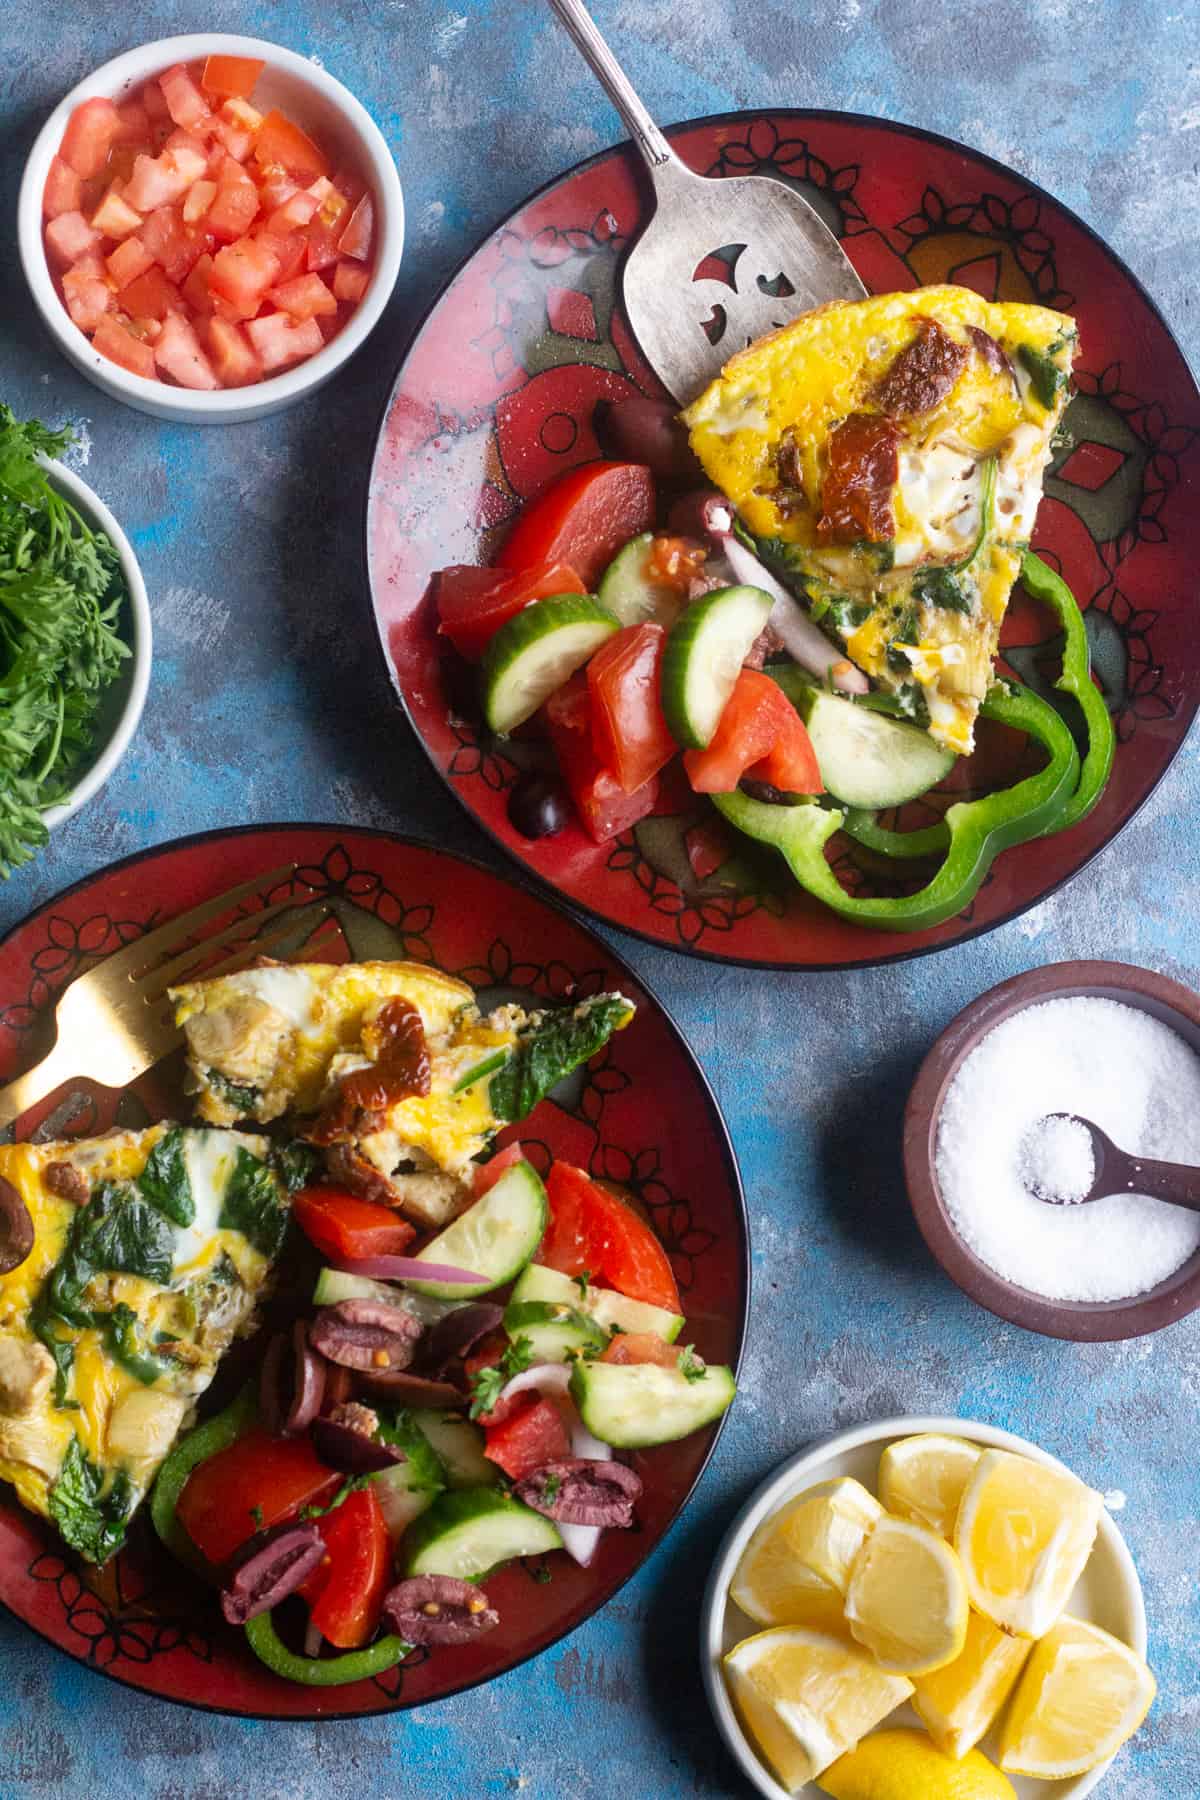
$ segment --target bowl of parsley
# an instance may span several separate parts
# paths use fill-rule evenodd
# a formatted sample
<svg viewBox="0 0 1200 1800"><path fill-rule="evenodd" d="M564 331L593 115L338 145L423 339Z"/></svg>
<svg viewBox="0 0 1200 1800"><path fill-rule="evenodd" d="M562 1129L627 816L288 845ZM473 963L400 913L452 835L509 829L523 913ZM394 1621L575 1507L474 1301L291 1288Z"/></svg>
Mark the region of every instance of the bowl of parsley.
<svg viewBox="0 0 1200 1800"><path fill-rule="evenodd" d="M117 766L137 728L148 687L152 631L145 585L131 545L111 512L73 470L58 460L71 443L71 434L17 418L0 403L0 878L31 859L59 826L98 792Z"/></svg>

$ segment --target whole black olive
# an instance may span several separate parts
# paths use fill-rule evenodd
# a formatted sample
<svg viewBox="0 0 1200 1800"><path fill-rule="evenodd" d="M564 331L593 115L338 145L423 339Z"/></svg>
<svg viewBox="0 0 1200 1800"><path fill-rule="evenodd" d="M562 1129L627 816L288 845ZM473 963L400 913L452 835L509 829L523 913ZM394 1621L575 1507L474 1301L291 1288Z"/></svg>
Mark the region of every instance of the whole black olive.
<svg viewBox="0 0 1200 1800"><path fill-rule="evenodd" d="M508 805L508 817L515 830L527 839L536 839L556 834L567 825L570 815L570 805L561 784L551 776L540 773L532 773L521 776L510 794Z"/></svg>

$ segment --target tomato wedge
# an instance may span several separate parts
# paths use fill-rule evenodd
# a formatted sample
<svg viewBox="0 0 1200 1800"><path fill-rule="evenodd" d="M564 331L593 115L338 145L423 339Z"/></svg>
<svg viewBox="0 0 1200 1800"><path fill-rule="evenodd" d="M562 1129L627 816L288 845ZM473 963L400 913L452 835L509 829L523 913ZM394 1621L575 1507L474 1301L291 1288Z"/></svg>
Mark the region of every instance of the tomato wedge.
<svg viewBox="0 0 1200 1800"><path fill-rule="evenodd" d="M570 1440L559 1409L552 1401L530 1396L529 1403L508 1414L501 1422L490 1426L485 1433L484 1455L499 1466L514 1481L520 1481L547 1463L569 1457L571 1453Z"/></svg>
<svg viewBox="0 0 1200 1800"><path fill-rule="evenodd" d="M544 562L566 562L576 570L590 592L614 554L630 539L651 528L655 513L655 487L650 469L638 463L596 462L568 471L524 510L513 528L498 560L507 569L525 569Z"/></svg>
<svg viewBox="0 0 1200 1800"><path fill-rule="evenodd" d="M500 1176L516 1163L524 1159L523 1149L519 1141L510 1144L500 1151L485 1164L475 1168L473 1189L475 1198L480 1198L499 1180Z"/></svg>
<svg viewBox="0 0 1200 1800"><path fill-rule="evenodd" d="M349 1494L341 1504L315 1521L326 1546L326 1557L299 1590L311 1607L311 1623L322 1637L339 1649L356 1649L371 1640L380 1624L383 1598L391 1577L391 1541L379 1502L371 1486Z"/></svg>
<svg viewBox="0 0 1200 1800"><path fill-rule="evenodd" d="M257 1427L195 1468L178 1498L177 1515L193 1542L212 1565L221 1566L257 1531L281 1523L300 1508L333 1493L342 1478L321 1463L307 1438L276 1438Z"/></svg>
<svg viewBox="0 0 1200 1800"><path fill-rule="evenodd" d="M573 1277L587 1271L628 1297L678 1313L682 1310L678 1291L666 1251L651 1228L628 1206L578 1168L557 1160L551 1167L547 1188L551 1221L534 1260Z"/></svg>
<svg viewBox="0 0 1200 1800"><path fill-rule="evenodd" d="M350 1261L374 1256L402 1254L416 1234L413 1226L390 1208L364 1199L346 1190L330 1187L310 1187L297 1192L293 1201L293 1214L302 1229L318 1250L334 1261Z"/></svg>
<svg viewBox="0 0 1200 1800"><path fill-rule="evenodd" d="M478 660L499 627L533 600L563 593L586 593L586 588L574 569L564 562L540 563L523 570L479 568L460 564L437 572L433 578L434 601L439 617L439 632L450 638L458 652L470 661Z"/></svg>
<svg viewBox="0 0 1200 1800"><path fill-rule="evenodd" d="M614 773L625 795L632 794L660 771L676 753L677 746L668 727L660 700L660 673L666 634L662 626L649 621L620 629L599 648L586 667L591 701L591 728L593 745L600 763Z"/></svg>
<svg viewBox="0 0 1200 1800"><path fill-rule="evenodd" d="M259 59L222 55L211 55L206 60L199 84L206 92L226 98L249 98L265 67L265 62Z"/></svg>
<svg viewBox="0 0 1200 1800"><path fill-rule="evenodd" d="M743 668L721 716L714 738L704 750L685 752L683 760L692 787L698 793L724 793L733 791L745 773L789 793L819 793L823 787L818 764L802 720L777 684L765 674Z"/></svg>
<svg viewBox="0 0 1200 1800"><path fill-rule="evenodd" d="M328 164L320 149L306 133L275 108L266 115L256 137L253 154L256 161L265 168L277 165L302 182L306 183L329 174Z"/></svg>
<svg viewBox="0 0 1200 1800"><path fill-rule="evenodd" d="M679 1348L652 1332L622 1333L615 1336L598 1360L606 1363L622 1365L651 1363L666 1368L678 1367Z"/></svg>
<svg viewBox="0 0 1200 1800"><path fill-rule="evenodd" d="M550 698L540 714L548 730L562 775L582 824L594 842L602 843L625 831L653 812L660 787L656 775L628 795L613 771L602 764L595 750L592 723L592 700L586 672L579 672Z"/></svg>

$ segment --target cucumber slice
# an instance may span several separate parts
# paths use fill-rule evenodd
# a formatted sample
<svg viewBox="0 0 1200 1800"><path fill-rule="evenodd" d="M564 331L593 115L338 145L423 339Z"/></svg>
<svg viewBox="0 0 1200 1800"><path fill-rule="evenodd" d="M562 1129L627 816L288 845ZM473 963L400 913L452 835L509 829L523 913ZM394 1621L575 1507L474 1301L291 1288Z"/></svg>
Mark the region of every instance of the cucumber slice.
<svg viewBox="0 0 1200 1800"><path fill-rule="evenodd" d="M393 1546L397 1545L412 1523L430 1509L438 1495L438 1490L409 1487L404 1463L375 1475L371 1483L379 1504Z"/></svg>
<svg viewBox="0 0 1200 1800"><path fill-rule="evenodd" d="M827 791L846 805L873 810L900 806L924 793L946 777L957 760L955 754L938 746L923 729L816 688L798 690L791 696L806 725Z"/></svg>
<svg viewBox="0 0 1200 1800"><path fill-rule="evenodd" d="M500 736L510 733L527 720L570 677L619 626L615 617L587 595L560 595L533 602L507 621L491 640L483 659L481 671L484 714L490 729Z"/></svg>
<svg viewBox="0 0 1200 1800"><path fill-rule="evenodd" d="M436 1411L418 1410L411 1415L413 1421L432 1447L441 1462L447 1486L454 1490L492 1485L498 1482L500 1473L497 1466L483 1455L483 1433L479 1427L458 1414L444 1414Z"/></svg>
<svg viewBox="0 0 1200 1800"><path fill-rule="evenodd" d="M408 1531L405 1575L440 1574L473 1582L512 1558L545 1553L562 1547L562 1539L553 1522L494 1488L474 1488L441 1495Z"/></svg>
<svg viewBox="0 0 1200 1800"><path fill-rule="evenodd" d="M373 1476L370 1483L379 1501L393 1544L397 1543L410 1524L430 1507L446 1486L446 1473L437 1451L421 1430L416 1417L403 1409L392 1415L385 1408L381 1412L381 1434L386 1441L398 1445L405 1453L406 1460Z"/></svg>
<svg viewBox="0 0 1200 1800"><path fill-rule="evenodd" d="M569 1389L586 1427L600 1440L618 1448L637 1449L679 1440L718 1418L729 1406L737 1388L730 1368L711 1364L700 1379L689 1380L681 1371L652 1364L613 1364L580 1362L572 1373Z"/></svg>
<svg viewBox="0 0 1200 1800"><path fill-rule="evenodd" d="M609 1333L596 1321L569 1304L553 1301L513 1299L506 1309L503 1320L504 1328L512 1340L523 1336L530 1342L533 1364L568 1361L570 1353L603 1352L609 1341Z"/></svg>
<svg viewBox="0 0 1200 1800"><path fill-rule="evenodd" d="M370 1299L398 1307L428 1325L434 1324L460 1303L433 1299L398 1286L326 1267L321 1270L314 1288L313 1303L318 1306L333 1305L348 1299Z"/></svg>
<svg viewBox="0 0 1200 1800"><path fill-rule="evenodd" d="M548 1207L545 1189L529 1162L520 1161L510 1166L488 1191L418 1253L416 1260L449 1265L485 1276L485 1281L471 1284L405 1280L406 1289L441 1299L475 1299L515 1278L535 1252L546 1230Z"/></svg>
<svg viewBox="0 0 1200 1800"><path fill-rule="evenodd" d="M655 582L647 572L647 564L655 535L648 531L631 540L608 565L597 588L597 599L625 626L651 621L670 627L680 611L681 599L679 589Z"/></svg>
<svg viewBox="0 0 1200 1800"><path fill-rule="evenodd" d="M511 1304L542 1301L571 1306L593 1318L610 1332L616 1329L629 1333L651 1332L673 1343L684 1325L684 1317L653 1305L633 1300L611 1290L589 1286L583 1294L574 1279L536 1263L531 1263L519 1277L511 1296Z"/></svg>
<svg viewBox="0 0 1200 1800"><path fill-rule="evenodd" d="M677 742L688 748L704 748L710 743L750 648L765 626L773 604L771 596L755 586L738 586L717 590L688 608L671 631L662 659L661 696L667 723Z"/></svg>

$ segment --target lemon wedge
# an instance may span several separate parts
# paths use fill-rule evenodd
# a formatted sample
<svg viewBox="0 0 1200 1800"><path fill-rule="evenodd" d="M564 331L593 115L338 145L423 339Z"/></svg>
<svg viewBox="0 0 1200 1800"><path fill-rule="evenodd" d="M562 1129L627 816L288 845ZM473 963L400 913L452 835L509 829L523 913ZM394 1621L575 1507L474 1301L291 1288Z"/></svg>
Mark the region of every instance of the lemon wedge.
<svg viewBox="0 0 1200 1800"><path fill-rule="evenodd" d="M725 1656L724 1669L731 1696L749 1736L784 1786L793 1792L818 1775L913 1693L911 1682L883 1672L866 1653L831 1635L797 1627L777 1627L745 1639Z"/></svg>
<svg viewBox="0 0 1200 1800"><path fill-rule="evenodd" d="M1156 1685L1148 1666L1132 1649L1091 1623L1065 1615L1032 1651L1015 1695L1002 1734L999 1760L1004 1769L1042 1779L1057 1779L1082 1774L1111 1757L1139 1727L1155 1697Z"/></svg>
<svg viewBox="0 0 1200 1800"><path fill-rule="evenodd" d="M954 1661L916 1680L913 1704L938 1747L952 1758L963 1758L986 1733L1014 1687L1032 1647L1030 1640L1011 1637L974 1610L969 1613L964 1649Z"/></svg>
<svg viewBox="0 0 1200 1800"><path fill-rule="evenodd" d="M887 1511L927 1527L952 1541L961 1497L981 1455L980 1449L962 1439L935 1434L922 1434L892 1442L880 1458L878 1482L879 1499Z"/></svg>
<svg viewBox="0 0 1200 1800"><path fill-rule="evenodd" d="M757 1528L746 1546L730 1584L730 1598L748 1616L762 1625L795 1624L845 1634L842 1594L804 1561L804 1551L793 1542L793 1530L810 1499L806 1492L770 1516ZM800 1529L806 1545L810 1538L807 1525Z"/></svg>
<svg viewBox="0 0 1200 1800"><path fill-rule="evenodd" d="M882 1669L908 1675L925 1674L953 1661L962 1651L967 1630L968 1606L966 1582L957 1554L945 1540L926 1527L885 1515L876 1525L854 1561L846 1594L845 1613L852 1636L872 1652Z"/></svg>
<svg viewBox="0 0 1200 1800"><path fill-rule="evenodd" d="M843 1595L851 1566L866 1537L885 1511L878 1501L860 1482L848 1477L839 1477L802 1492L777 1516L785 1531L789 1559Z"/></svg>
<svg viewBox="0 0 1200 1800"><path fill-rule="evenodd" d="M1102 1497L1066 1471L1048 1467L1011 1452L990 1449L982 1454L963 1493L953 1539L965 1572L971 1605L1009 1633L1032 1638L1044 1637L1062 1613L1091 1552L1103 1503Z"/></svg>
<svg viewBox="0 0 1200 1800"><path fill-rule="evenodd" d="M923 1732L906 1729L890 1729L869 1735L856 1749L840 1758L822 1776L817 1785L835 1800L1016 1800L1015 1790L1006 1777L977 1750L956 1761L939 1750Z"/></svg>

